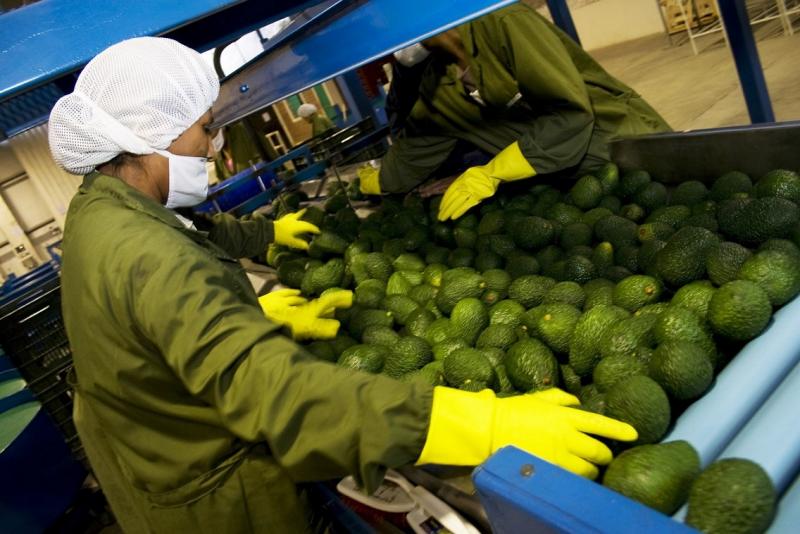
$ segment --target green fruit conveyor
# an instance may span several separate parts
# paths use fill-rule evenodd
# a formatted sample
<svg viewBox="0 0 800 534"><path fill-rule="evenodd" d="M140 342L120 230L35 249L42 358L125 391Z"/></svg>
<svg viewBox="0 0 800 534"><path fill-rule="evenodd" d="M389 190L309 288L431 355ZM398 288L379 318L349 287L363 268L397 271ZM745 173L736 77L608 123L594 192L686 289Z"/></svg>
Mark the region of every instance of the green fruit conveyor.
<svg viewBox="0 0 800 534"><path fill-rule="evenodd" d="M779 496L777 513L768 533L787 534L795 532L800 524L800 428L797 412L800 401L800 298L796 298L774 314L766 330L743 348L716 378L712 388L683 412L661 442L685 440L699 453L702 469L721 458L746 458L760 464L768 474ZM506 448L497 453L475 471L473 479L494 528L501 532L533 531L538 527L557 532L691 532L690 528L681 523L687 513L684 506L672 519L597 484L578 477L516 449ZM619 141L612 147L612 156L622 169L648 168L656 180L674 183L689 179L709 181L734 168L759 176L777 166L800 169L800 153L796 148L800 133L800 122L759 127L742 127L669 134ZM700 157L710 153L714 159Z"/></svg>

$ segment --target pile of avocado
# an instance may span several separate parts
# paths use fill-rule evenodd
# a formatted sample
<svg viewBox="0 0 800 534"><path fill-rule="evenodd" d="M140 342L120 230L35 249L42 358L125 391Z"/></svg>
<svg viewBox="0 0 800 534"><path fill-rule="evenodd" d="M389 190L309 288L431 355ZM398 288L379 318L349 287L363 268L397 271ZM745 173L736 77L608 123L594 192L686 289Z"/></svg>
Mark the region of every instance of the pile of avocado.
<svg viewBox="0 0 800 534"><path fill-rule="evenodd" d="M354 307L336 312L343 326L335 340L310 342L307 349L317 357L354 369L474 391L490 387L503 397L557 386L578 396L582 408L628 422L638 430L639 440L633 444L612 444L619 452L633 445L608 468L604 483L669 514L686 501L688 488L700 469L694 461L685 462L678 496L662 502L623 489L626 471L623 459L661 447L685 452L689 444L658 444L677 414L709 388L715 376L747 341L761 334L774 311L800 293L800 174L776 169L754 181L742 172L728 172L708 186L694 179L669 188L641 170L621 175L612 163L597 172L574 181L548 183L535 179L511 185L455 221L439 222L436 217L441 198L383 198L379 209L361 220L349 205L346 188L334 186L323 209L309 207L303 217L323 230L312 241L307 254L272 246L267 257L284 285L301 289L309 298L341 288L354 289ZM697 526L709 524L695 512L689 519Z"/></svg>

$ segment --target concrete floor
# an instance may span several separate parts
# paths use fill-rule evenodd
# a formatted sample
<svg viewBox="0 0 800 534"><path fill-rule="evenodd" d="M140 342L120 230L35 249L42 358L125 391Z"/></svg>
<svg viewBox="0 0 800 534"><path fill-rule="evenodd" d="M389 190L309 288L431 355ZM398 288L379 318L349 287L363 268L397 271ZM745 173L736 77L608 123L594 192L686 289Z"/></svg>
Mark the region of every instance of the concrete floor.
<svg viewBox="0 0 800 534"><path fill-rule="evenodd" d="M666 119L675 130L685 130L745 124L750 122L730 49L714 36L708 36L697 42L702 52L695 57L688 43L671 47L665 35L655 35L649 37L592 52L593 56L612 74L634 88ZM800 119L800 24L796 23L794 36L783 36L779 27L763 27L756 30L757 44L776 118L780 121Z"/></svg>

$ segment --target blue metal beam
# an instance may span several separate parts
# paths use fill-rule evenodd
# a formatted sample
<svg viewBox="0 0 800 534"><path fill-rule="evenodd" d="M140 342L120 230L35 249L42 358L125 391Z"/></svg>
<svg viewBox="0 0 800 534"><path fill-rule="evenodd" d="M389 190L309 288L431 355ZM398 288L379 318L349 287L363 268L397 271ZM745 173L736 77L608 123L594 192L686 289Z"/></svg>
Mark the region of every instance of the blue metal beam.
<svg viewBox="0 0 800 534"><path fill-rule="evenodd" d="M228 124L254 111L374 60L385 56L396 50L471 20L498 8L514 3L514 0L441 0L434 2L427 0L358 0L345 2L332 2L329 8L311 19L303 26L224 80L214 112L215 125Z"/></svg>
<svg viewBox="0 0 800 534"><path fill-rule="evenodd" d="M719 0L719 7L728 37L750 117L753 123L774 122L775 120L767 87L749 20L744 0Z"/></svg>
<svg viewBox="0 0 800 534"><path fill-rule="evenodd" d="M0 55L3 67L0 71L0 101L78 70L95 55L112 44L131 37L151 35L166 35L197 49L204 50L234 39L256 28L287 15L301 10L321 1L273 0L266 2L255 0L193 0L189 2L166 2L162 0L88 1L82 0L44 0L0 15Z"/></svg>
<svg viewBox="0 0 800 534"><path fill-rule="evenodd" d="M555 24L571 37L574 41L580 45L581 43L568 6L566 0L547 0L547 5Z"/></svg>

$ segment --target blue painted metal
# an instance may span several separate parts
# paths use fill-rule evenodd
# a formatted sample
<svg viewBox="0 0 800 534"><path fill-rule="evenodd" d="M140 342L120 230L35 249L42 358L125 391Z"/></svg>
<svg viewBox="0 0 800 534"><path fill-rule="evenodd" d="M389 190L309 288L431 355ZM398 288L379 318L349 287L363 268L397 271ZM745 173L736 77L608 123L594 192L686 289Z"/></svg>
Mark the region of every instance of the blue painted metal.
<svg viewBox="0 0 800 534"><path fill-rule="evenodd" d="M798 476L786 492L780 501L777 514L773 523L766 533L770 534L796 534L800 523L800 476Z"/></svg>
<svg viewBox="0 0 800 534"><path fill-rule="evenodd" d="M691 443L699 453L703 467L714 461L781 382L789 371L800 363L800 337L797 332L797 318L800 313L800 299L795 299L775 314L769 327L758 337L747 344L717 377L713 388L688 408L678 419L672 431L665 437L663 441L685 440ZM764 364L764 355L769 355L769 365Z"/></svg>
<svg viewBox="0 0 800 534"><path fill-rule="evenodd" d="M547 5L551 15L555 24L571 37L574 41L580 45L581 43L568 6L566 0L547 0Z"/></svg>
<svg viewBox="0 0 800 534"><path fill-rule="evenodd" d="M761 465L769 475L778 493L782 493L800 471L800 425L798 425L797 409L800 405L800 365L797 365L765 402L721 454L719 458L747 458Z"/></svg>
<svg viewBox="0 0 800 534"><path fill-rule="evenodd" d="M718 4L731 48L750 117L753 123L774 122L775 120L766 83L747 12L745 0L719 0Z"/></svg>
<svg viewBox="0 0 800 534"><path fill-rule="evenodd" d="M662 514L592 481L585 479L513 447L504 447L474 471L473 480L489 518L492 528L496 532L602 533L627 534L642 533L689 533L694 531Z"/></svg>
<svg viewBox="0 0 800 534"><path fill-rule="evenodd" d="M360 0L335 4L302 27L295 30L291 37L278 43L272 48L225 79L215 109L215 126L227 124L291 95L374 60L385 56L394 51L458 25L496 9L511 4L515 0L443 0L436 2L421 0Z"/></svg>
<svg viewBox="0 0 800 534"><path fill-rule="evenodd" d="M340 77L345 83L352 101L353 107L350 107L363 119L370 117L374 117L374 110L368 97L363 87L356 71L352 70L345 73Z"/></svg>
<svg viewBox="0 0 800 534"><path fill-rule="evenodd" d="M32 88L79 69L95 55L112 44L128 38L149 35L167 35L195 48L204 50L233 39L290 13L296 12L317 2L290 0L275 0L268 2L252 0L194 0L190 2L164 2L160 0L135 0L107 2L89 2L70 0L45 0L0 15L0 55L4 67L0 71L0 100Z"/></svg>

